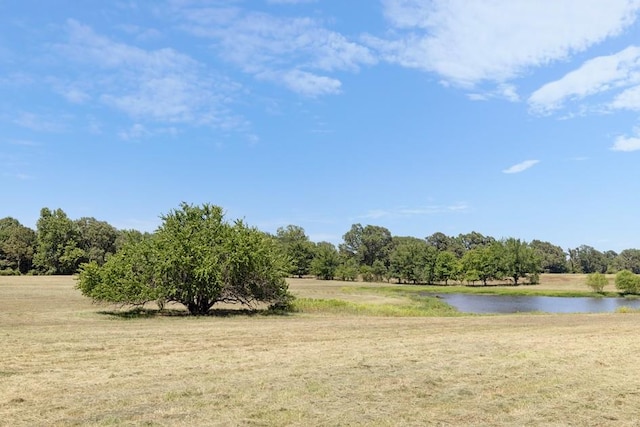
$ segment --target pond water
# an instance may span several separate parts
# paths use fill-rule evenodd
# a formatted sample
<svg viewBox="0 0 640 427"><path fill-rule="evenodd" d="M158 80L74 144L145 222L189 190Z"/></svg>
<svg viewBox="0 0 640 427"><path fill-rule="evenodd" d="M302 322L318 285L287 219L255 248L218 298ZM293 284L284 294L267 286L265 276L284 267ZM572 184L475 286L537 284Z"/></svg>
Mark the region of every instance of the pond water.
<svg viewBox="0 0 640 427"><path fill-rule="evenodd" d="M438 297L461 312L486 314L493 313L541 312L552 313L585 313L612 312L621 307L640 309L640 299L610 298L570 297L522 296L508 296L461 294L437 294Z"/></svg>

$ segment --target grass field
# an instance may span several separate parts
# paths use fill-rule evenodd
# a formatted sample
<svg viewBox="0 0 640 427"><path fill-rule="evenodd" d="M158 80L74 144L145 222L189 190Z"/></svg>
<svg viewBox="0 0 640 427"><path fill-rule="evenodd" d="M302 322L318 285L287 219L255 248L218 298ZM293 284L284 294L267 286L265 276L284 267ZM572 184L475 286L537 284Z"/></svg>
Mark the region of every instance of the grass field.
<svg viewBox="0 0 640 427"><path fill-rule="evenodd" d="M70 277L0 277L0 425L156 425L160 426L215 425L381 426L402 425L597 425L631 426L640 424L640 316L633 314L461 316L439 317L394 317L354 314L348 311L304 312L286 316L239 316L190 318L185 316L127 317L107 313L113 308L95 305L78 294ZM291 280L291 291L301 298L342 300L365 306L402 306L410 303L401 296L355 289L353 284L307 280ZM540 287L553 290L585 287L578 277L544 277Z"/></svg>

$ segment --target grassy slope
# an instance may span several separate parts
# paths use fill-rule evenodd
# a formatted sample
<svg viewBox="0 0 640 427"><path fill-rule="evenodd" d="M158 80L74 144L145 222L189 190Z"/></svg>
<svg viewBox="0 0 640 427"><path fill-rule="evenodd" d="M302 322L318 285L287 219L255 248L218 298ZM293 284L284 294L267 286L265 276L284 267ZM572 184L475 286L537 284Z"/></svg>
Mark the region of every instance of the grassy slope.
<svg viewBox="0 0 640 427"><path fill-rule="evenodd" d="M640 380L635 373L640 363L638 316L631 314L559 315L524 315L418 318L355 316L343 313L299 314L283 317L169 317L125 319L98 313L102 310L77 294L70 278L0 278L0 424L9 425L414 425L436 424L471 425L634 425L640 417ZM400 304L399 296L358 292L343 294L344 282L292 281L292 291L302 297L343 299L358 304Z"/></svg>

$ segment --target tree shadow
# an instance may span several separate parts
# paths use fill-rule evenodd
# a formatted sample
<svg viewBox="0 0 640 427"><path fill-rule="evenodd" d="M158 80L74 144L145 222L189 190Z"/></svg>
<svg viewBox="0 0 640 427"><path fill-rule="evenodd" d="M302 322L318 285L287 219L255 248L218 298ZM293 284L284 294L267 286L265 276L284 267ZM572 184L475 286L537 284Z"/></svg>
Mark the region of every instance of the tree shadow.
<svg viewBox="0 0 640 427"><path fill-rule="evenodd" d="M181 309L156 309L136 307L131 309L109 310L98 311L98 314L115 317L126 320L133 319L160 318L161 317L203 317L190 314L187 310ZM277 316L286 316L291 313L285 310L263 309L248 309L244 308L240 309L212 308L204 317L218 317L222 318L233 317Z"/></svg>

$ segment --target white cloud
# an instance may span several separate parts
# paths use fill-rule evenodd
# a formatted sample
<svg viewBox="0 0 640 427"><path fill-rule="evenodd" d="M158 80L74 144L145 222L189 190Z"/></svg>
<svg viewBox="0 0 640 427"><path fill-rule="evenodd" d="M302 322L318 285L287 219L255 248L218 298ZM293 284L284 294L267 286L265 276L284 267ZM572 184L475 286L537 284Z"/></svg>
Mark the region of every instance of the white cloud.
<svg viewBox="0 0 640 427"><path fill-rule="evenodd" d="M460 202L450 205L432 205L415 208L400 207L392 209L381 209L371 210L365 214L358 217L358 218L369 219L376 219L388 217L394 218L403 217L423 216L446 213L456 213L468 211L469 207L466 203Z"/></svg>
<svg viewBox="0 0 640 427"><path fill-rule="evenodd" d="M579 100L592 95L627 86L636 83L640 83L640 47L631 46L613 55L596 57L587 61L577 69L567 74L560 79L546 84L534 92L528 101L533 111L539 113L549 113L562 107L568 101ZM618 100L617 109L629 104L631 94L625 98Z"/></svg>
<svg viewBox="0 0 640 427"><path fill-rule="evenodd" d="M640 0L551 0L541 1L519 0L495 0L479 1L457 0L435 0L428 2L420 0L384 0L384 12L387 19L395 28L396 37L390 41L369 37L369 42L378 49L387 60L404 66L438 73L448 81L464 87L471 87L483 81L504 82L516 77L532 67L538 67L567 57L607 38L618 34L636 20L636 13L640 8Z"/></svg>
<svg viewBox="0 0 640 427"><path fill-rule="evenodd" d="M527 160L520 163L514 165L502 171L503 173L508 174L520 173L530 168L536 164L539 163L539 160Z"/></svg>
<svg viewBox="0 0 640 427"><path fill-rule="evenodd" d="M129 115L135 120L147 120L159 122L206 124L225 127L238 122L238 118L232 116L225 105L238 89L238 85L221 76L217 76L192 58L168 48L153 50L147 50L114 41L96 33L88 26L69 19L68 24L69 41L54 47L67 59L82 64L91 71L76 81L61 82L58 86L65 97L73 102L84 102L94 98Z"/></svg>
<svg viewBox="0 0 640 427"><path fill-rule="evenodd" d="M245 11L238 8L184 8L180 12L184 20L183 28L194 35L214 40L214 49L224 61L234 64L243 71L263 79L266 77L302 95L314 96L339 92L340 83L337 78L321 75L338 71L357 72L362 65L370 65L376 63L376 58L368 48L324 27L322 22L311 18L299 18L277 17L265 13Z"/></svg>
<svg viewBox="0 0 640 427"><path fill-rule="evenodd" d="M312 97L327 94L336 94L340 92L341 83L339 80L324 76L317 75L307 72L299 70L293 70L282 74L282 82L290 89L303 95Z"/></svg>
<svg viewBox="0 0 640 427"><path fill-rule="evenodd" d="M608 106L613 109L621 109L632 110L636 111L640 110L640 86L635 86L625 90L616 96L613 101Z"/></svg>
<svg viewBox="0 0 640 427"><path fill-rule="evenodd" d="M636 151L640 150L640 137L633 137L621 136L617 138L610 150L616 151L629 152Z"/></svg>

